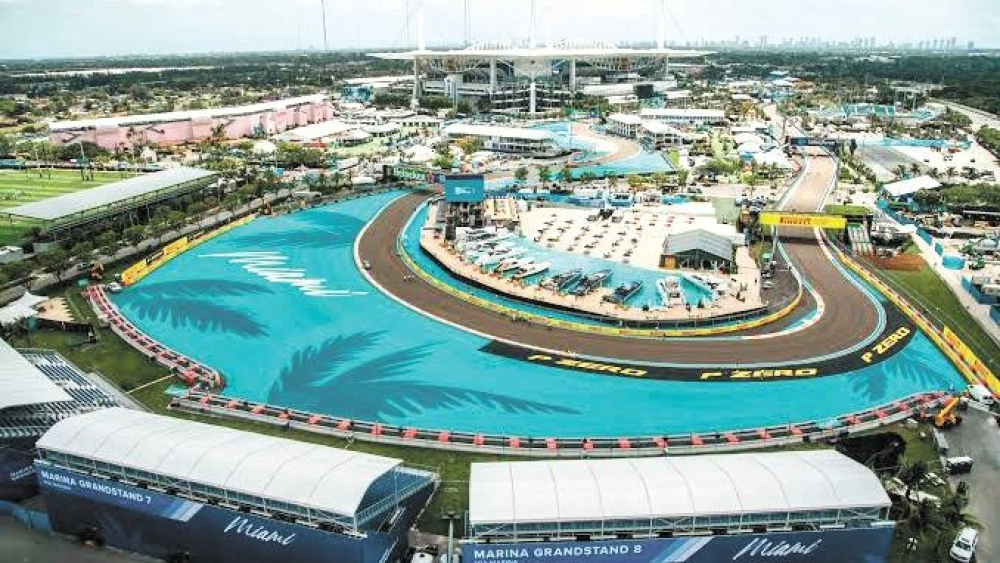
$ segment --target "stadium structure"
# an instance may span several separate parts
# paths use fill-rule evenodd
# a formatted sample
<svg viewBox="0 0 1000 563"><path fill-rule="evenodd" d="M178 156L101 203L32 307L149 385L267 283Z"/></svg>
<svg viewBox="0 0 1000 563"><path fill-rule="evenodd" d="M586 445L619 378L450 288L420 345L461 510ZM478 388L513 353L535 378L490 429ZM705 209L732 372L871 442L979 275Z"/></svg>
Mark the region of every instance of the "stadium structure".
<svg viewBox="0 0 1000 563"><path fill-rule="evenodd" d="M541 44L537 38L536 1L531 6L531 30L529 39L478 42L461 49L427 49L422 5L418 12L417 46L415 50L371 53L376 58L412 62L412 102L415 107L423 94L439 94L454 99L475 99L492 111L504 113L535 113L561 109L587 86L603 86L602 91L651 97L654 91L664 89L667 83L663 80L669 59L695 58L710 53L702 51L666 49L665 32L666 9L661 5L658 37L655 48L625 48L601 41L554 41L549 38Z"/></svg>
<svg viewBox="0 0 1000 563"><path fill-rule="evenodd" d="M37 494L38 487L33 465L36 441L53 425L59 421L78 414L121 405L119 399L55 352L36 349L19 352L0 339L0 500L15 501L31 497Z"/></svg>
<svg viewBox="0 0 1000 563"><path fill-rule="evenodd" d="M66 419L54 425L39 439L36 469L53 531L163 559L242 563L248 561L300 561L348 563L374 563L398 560L407 547L407 533L435 490L439 477L432 471L402 466L400 460L273 437L126 409L109 408Z"/></svg>
<svg viewBox="0 0 1000 563"><path fill-rule="evenodd" d="M889 518L890 500L873 471L832 449L768 453L493 463L473 463L470 480L470 506L463 554L466 560L488 563L516 560L520 563L585 561L627 563L671 562L770 561L783 556L812 562L881 561L887 554L894 530Z"/></svg>

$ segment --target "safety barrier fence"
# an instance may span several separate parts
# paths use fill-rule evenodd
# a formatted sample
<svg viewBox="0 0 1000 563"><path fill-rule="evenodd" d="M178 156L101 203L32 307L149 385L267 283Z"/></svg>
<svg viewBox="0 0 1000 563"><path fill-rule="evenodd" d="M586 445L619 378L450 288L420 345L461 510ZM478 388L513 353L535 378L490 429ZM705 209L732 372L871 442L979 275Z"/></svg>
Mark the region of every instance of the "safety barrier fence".
<svg viewBox="0 0 1000 563"><path fill-rule="evenodd" d="M928 413L945 403L951 396L943 392L919 393L891 403L821 421L802 422L747 429L699 433L667 434L657 436L574 438L509 436L437 429L423 429L371 421L362 421L308 412L213 394L194 389L171 400L170 409L251 421L344 438L380 443L438 449L532 457L624 457L670 455L742 450L824 440L872 430L921 414Z"/></svg>
<svg viewBox="0 0 1000 563"><path fill-rule="evenodd" d="M114 304L108 298L102 285L92 285L82 293L100 319L106 319L111 330L136 350L170 370L189 386L199 384L211 389L221 389L225 383L221 374L215 370L171 349L148 336L125 318Z"/></svg>
<svg viewBox="0 0 1000 563"><path fill-rule="evenodd" d="M250 214L230 222L213 230L195 233L181 237L165 246L148 257L134 264L123 271L121 275L122 283L127 286L136 283L147 275L179 255L196 246L239 226L246 224L256 218L257 214Z"/></svg>
<svg viewBox="0 0 1000 563"><path fill-rule="evenodd" d="M585 333L642 338L654 338L716 335L752 329L778 320L790 314L801 302L804 290L800 274L794 267L790 267L797 284L796 294L785 304L769 307L773 312L761 315L758 310L750 320L737 320L733 322L734 316L729 316L726 320L727 324L687 328L638 328L605 326L562 320L509 307L481 297L459 290L422 269L409 255L401 241L397 241L397 254L408 268L424 281L452 297L517 321L528 322L555 328L567 329ZM700 319L701 322L712 323L712 319ZM718 318L713 322L721 322Z"/></svg>
<svg viewBox="0 0 1000 563"><path fill-rule="evenodd" d="M901 296L877 275L864 266L847 255L835 241L832 247L839 260L882 294L896 306L916 325L923 331L956 367L965 379L971 384L982 384L989 388L994 395L1000 395L1000 381L992 372L960 338L946 324L939 328L925 315Z"/></svg>

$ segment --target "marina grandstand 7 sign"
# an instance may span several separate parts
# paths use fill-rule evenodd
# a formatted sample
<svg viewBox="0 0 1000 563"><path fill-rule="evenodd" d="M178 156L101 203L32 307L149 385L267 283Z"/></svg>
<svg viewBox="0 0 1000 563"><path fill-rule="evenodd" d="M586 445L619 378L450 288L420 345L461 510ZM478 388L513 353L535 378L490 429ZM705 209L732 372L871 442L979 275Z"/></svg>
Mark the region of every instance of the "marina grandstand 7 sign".
<svg viewBox="0 0 1000 563"><path fill-rule="evenodd" d="M844 229L846 226L846 219L842 216L819 214L797 213L789 213L769 211L760 212L760 224L765 226L801 227L831 229Z"/></svg>
<svg viewBox="0 0 1000 563"><path fill-rule="evenodd" d="M478 563L717 563L731 562L750 563L775 562L800 563L873 563L885 561L893 535L893 527L804 532L632 540L582 541L499 544L468 544L463 547L463 560Z"/></svg>

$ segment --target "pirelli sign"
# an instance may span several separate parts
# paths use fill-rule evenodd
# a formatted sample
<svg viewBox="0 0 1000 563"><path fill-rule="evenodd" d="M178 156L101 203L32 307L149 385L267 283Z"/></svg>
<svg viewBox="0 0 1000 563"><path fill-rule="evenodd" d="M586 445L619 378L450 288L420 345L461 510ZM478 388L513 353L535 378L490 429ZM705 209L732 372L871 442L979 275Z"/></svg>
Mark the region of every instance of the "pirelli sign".
<svg viewBox="0 0 1000 563"><path fill-rule="evenodd" d="M842 216L819 214L793 213L786 213L780 212L766 211L760 213L760 224L764 226L820 228L825 229L844 229L846 226L846 219Z"/></svg>

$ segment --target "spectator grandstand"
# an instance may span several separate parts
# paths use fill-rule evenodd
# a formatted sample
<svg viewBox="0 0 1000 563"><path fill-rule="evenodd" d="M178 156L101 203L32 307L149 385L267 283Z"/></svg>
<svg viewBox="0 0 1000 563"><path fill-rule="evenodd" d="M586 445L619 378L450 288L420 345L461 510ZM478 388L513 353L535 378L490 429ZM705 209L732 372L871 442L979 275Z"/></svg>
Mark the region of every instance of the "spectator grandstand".
<svg viewBox="0 0 1000 563"><path fill-rule="evenodd" d="M600 561L726 561L735 560L758 561L751 544L816 544L810 561L860 561L859 554L884 555L892 538L892 524L889 520L890 500L875 475L869 469L833 450L720 455L472 464L467 542L463 552L467 558L483 563L514 558L523 563L547 560L555 555L608 554L645 556L593 559ZM656 553L687 553L687 559L656 559ZM840 541L822 542L828 534L842 533ZM692 535L696 540L678 538Z"/></svg>
<svg viewBox="0 0 1000 563"><path fill-rule="evenodd" d="M15 500L32 496L37 490L37 483L31 470L36 440L58 421L79 414L110 407L121 406L121 401L92 381L81 371L55 352L44 350L29 350L21 354L0 339L0 499Z"/></svg>
<svg viewBox="0 0 1000 563"><path fill-rule="evenodd" d="M66 534L90 538L127 550L167 559L184 552L191 560L243 562L249 560L388 561L405 550L407 531L433 492L438 478L434 472L402 466L400 460L320 446L114 407L57 422L39 441L36 466L54 530Z"/></svg>

